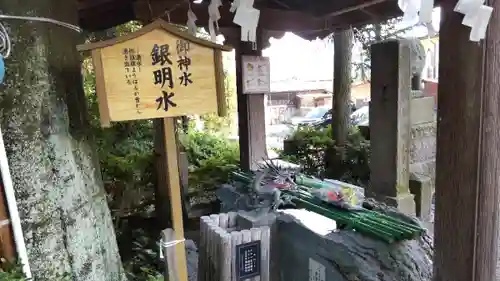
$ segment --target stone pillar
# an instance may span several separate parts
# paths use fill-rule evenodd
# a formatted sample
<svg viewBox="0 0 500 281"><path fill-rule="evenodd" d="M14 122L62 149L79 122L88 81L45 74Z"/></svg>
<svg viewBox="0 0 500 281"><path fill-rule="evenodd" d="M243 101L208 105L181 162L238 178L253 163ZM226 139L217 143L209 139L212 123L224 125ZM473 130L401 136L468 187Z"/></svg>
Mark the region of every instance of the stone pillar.
<svg viewBox="0 0 500 281"><path fill-rule="evenodd" d="M409 161L408 152L410 144L410 113L409 109L411 86L410 55L410 43L405 40L391 40L375 44L371 48L372 65L371 76L371 98L370 115L371 161L370 165L371 173L371 184L366 190L367 196L397 207L404 213L414 215L415 211L414 197L409 190Z"/></svg>
<svg viewBox="0 0 500 281"><path fill-rule="evenodd" d="M434 106L434 97L430 96L424 96L422 90L412 91L410 103L410 120L411 124L410 135L411 135L409 156L410 166L410 190L415 196L417 208L417 214L422 220L427 221L431 211L431 206L432 196L435 179L436 132L436 122Z"/></svg>

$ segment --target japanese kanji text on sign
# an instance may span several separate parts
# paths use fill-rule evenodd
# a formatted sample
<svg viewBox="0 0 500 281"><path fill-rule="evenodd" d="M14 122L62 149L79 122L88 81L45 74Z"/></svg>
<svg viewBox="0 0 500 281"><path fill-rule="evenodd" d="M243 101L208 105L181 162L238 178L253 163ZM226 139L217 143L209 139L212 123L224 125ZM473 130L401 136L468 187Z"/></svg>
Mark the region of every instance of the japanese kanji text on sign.
<svg viewBox="0 0 500 281"><path fill-rule="evenodd" d="M96 81L101 117L110 121L116 121L159 118L216 112L221 98L217 95L223 95L223 79L220 52L229 48L193 37L162 21L159 20L136 32L113 40L80 46L79 50L92 50L93 61L96 69Z"/></svg>

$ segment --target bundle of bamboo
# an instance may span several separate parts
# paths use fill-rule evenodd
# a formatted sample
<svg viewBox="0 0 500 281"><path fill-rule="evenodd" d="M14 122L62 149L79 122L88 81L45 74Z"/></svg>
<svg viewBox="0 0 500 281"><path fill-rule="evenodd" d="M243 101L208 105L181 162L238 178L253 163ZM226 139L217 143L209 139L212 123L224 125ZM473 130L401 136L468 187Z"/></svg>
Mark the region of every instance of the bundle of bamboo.
<svg viewBox="0 0 500 281"><path fill-rule="evenodd" d="M336 221L339 228L353 230L358 232L389 243L404 240L413 239L421 236L426 231L422 227L379 212L362 208L351 209L339 207L339 205L327 203L313 195L314 189L324 188L330 185L328 182L315 179L302 175L297 175L293 186L288 185L284 188L280 189L282 196L287 196L289 200L298 207L320 214ZM252 174L246 174L241 172L233 173L233 180L241 183L250 185L255 184L254 179ZM264 181L264 184L270 184L270 181ZM274 183L275 186L279 183Z"/></svg>

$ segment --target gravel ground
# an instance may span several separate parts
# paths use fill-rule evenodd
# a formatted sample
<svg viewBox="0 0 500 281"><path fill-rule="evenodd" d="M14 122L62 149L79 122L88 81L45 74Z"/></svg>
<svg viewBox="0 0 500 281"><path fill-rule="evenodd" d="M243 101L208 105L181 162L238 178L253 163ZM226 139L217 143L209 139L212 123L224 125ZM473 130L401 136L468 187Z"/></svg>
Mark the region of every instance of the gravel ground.
<svg viewBox="0 0 500 281"><path fill-rule="evenodd" d="M186 246L186 257L187 261L188 277L189 281L197 281L198 265L198 250L196 245L194 241L190 240L186 240L185 244Z"/></svg>

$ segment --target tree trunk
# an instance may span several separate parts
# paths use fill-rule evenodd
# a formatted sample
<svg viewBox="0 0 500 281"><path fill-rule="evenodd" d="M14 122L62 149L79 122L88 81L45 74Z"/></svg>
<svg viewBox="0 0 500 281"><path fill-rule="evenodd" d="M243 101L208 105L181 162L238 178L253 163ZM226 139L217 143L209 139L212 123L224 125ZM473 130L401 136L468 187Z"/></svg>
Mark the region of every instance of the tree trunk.
<svg viewBox="0 0 500 281"><path fill-rule="evenodd" d="M332 129L333 138L338 145L342 145L346 142L349 126L350 104L349 106L351 86L351 65L353 41L353 34L352 29L334 33L334 63L333 114Z"/></svg>
<svg viewBox="0 0 500 281"><path fill-rule="evenodd" d="M97 157L92 146L93 141L89 136L86 102L82 86L80 59L75 47L82 35L56 24L5 19L13 45L11 56L6 59L6 80L0 87L0 118L27 247L30 264L35 281L62 280L65 275L79 281L98 281L125 280L125 275L121 263L112 222L104 190ZM19 16L35 16L46 17L73 24L78 24L77 0L28 0L22 1L0 0L0 9L2 13Z"/></svg>
<svg viewBox="0 0 500 281"><path fill-rule="evenodd" d="M190 118L187 116L183 116L181 117L182 129L184 133L187 133L189 129L189 124Z"/></svg>
<svg viewBox="0 0 500 281"><path fill-rule="evenodd" d="M332 137L337 147L341 147L346 143L350 125L349 119L351 110L349 102L350 100L352 59L353 33L352 29L334 33L334 78L332 114ZM327 170L326 175L333 178L340 178L343 173L341 168L342 160L342 153L331 148L326 155L326 164Z"/></svg>

